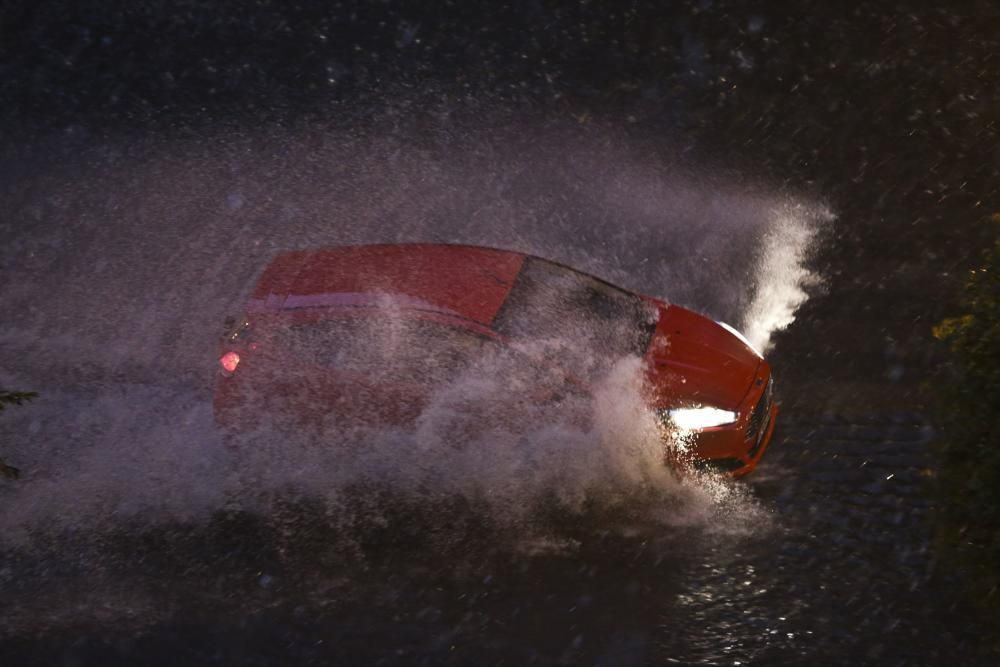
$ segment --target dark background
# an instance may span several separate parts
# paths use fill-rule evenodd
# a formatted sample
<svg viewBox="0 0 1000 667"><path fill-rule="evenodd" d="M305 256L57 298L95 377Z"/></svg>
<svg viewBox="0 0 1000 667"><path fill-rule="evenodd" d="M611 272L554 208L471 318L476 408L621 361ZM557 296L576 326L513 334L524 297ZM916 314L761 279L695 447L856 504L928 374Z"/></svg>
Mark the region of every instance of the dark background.
<svg viewBox="0 0 1000 667"><path fill-rule="evenodd" d="M894 379L912 387L939 361L930 342L929 327L952 309L962 277L990 233L985 218L999 208L997 143L1000 15L994 3L971 2L930 10L921 3L655 2L163 2L102 1L98 2L7 2L0 16L0 122L7 147L37 146L56 138L154 132L191 136L216 129L308 125L359 127L375 117L398 114L430 134L486 114L499 124L520 114L621 127L651 146L683 145L718 165L756 175L827 202L838 218L811 262L826 281L778 343L777 362L787 379L859 383L882 382L893 365L906 371Z"/></svg>

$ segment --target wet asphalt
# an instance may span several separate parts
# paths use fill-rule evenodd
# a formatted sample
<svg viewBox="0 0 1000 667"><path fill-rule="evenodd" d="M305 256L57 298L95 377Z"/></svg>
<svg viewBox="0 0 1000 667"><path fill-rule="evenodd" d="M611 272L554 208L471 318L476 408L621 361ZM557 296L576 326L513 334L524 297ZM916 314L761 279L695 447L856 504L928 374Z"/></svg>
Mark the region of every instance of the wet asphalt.
<svg viewBox="0 0 1000 667"><path fill-rule="evenodd" d="M516 541L474 521L432 519L419 508L407 507L380 526L366 526L351 549L331 539L334 529L306 505L289 506L285 522L235 515L208 525L126 531L75 553L65 542L47 555L5 552L1 575L10 594L0 649L8 665L248 664L253 665L772 665L776 664L991 665L978 643L975 612L966 605L959 583L934 563L928 492L935 428L919 415L901 412L864 416L824 415L808 419L785 415L763 466L746 481L746 501L761 509L745 530L713 530L711 525L666 528L623 515L596 521L553 517L548 534Z"/></svg>

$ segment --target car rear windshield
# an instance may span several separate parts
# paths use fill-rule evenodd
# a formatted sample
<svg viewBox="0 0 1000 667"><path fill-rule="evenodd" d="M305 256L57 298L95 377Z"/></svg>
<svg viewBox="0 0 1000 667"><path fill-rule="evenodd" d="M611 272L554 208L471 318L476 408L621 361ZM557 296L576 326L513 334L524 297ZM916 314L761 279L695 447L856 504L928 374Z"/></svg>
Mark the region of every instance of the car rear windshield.
<svg viewBox="0 0 1000 667"><path fill-rule="evenodd" d="M493 322L493 328L500 333L515 339L540 340L563 340L587 350L613 357L644 354L655 329L656 315L654 308L640 297L592 276L546 260L528 257L503 306Z"/></svg>

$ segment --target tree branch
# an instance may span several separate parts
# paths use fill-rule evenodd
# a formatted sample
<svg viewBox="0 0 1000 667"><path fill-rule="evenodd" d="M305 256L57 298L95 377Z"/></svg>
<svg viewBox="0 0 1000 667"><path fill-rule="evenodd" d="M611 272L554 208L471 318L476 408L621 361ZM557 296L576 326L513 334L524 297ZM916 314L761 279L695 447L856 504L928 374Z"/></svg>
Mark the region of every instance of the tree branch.
<svg viewBox="0 0 1000 667"><path fill-rule="evenodd" d="M0 459L0 475L1 475L9 479L18 479L20 475L20 470L17 468L12 466L6 465L2 459Z"/></svg>

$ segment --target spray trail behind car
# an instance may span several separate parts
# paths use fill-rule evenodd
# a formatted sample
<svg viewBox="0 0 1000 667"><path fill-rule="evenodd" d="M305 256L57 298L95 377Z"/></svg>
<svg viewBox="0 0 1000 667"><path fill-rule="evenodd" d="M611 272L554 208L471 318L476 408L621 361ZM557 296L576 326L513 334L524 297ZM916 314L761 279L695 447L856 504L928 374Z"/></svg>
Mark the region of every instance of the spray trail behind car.
<svg viewBox="0 0 1000 667"><path fill-rule="evenodd" d="M332 528L390 520L399 505L435 508L460 497L496 530L494 539L536 538L553 529L537 513L552 510L579 517L628 516L640 524L706 527L737 532L749 529L756 511L740 490L720 482L681 480L664 463L664 430L640 398L640 360L633 358L612 362L590 391L543 402L528 392L537 370L519 353L488 356L438 387L413 426L377 425L376 420L331 414L322 422L304 425L296 420L267 419L254 430L229 437L217 431L205 396L175 387L124 385L98 395L52 390L50 400L11 416L12 431L47 447L46 470L29 470L27 485L6 488L0 518L3 542L29 547L39 535L71 535L92 545L106 542L106 536L142 525L200 524L221 511L247 511L267 516L298 498L319 499ZM350 530L329 539L353 541ZM422 519L435 523L433 512Z"/></svg>

